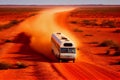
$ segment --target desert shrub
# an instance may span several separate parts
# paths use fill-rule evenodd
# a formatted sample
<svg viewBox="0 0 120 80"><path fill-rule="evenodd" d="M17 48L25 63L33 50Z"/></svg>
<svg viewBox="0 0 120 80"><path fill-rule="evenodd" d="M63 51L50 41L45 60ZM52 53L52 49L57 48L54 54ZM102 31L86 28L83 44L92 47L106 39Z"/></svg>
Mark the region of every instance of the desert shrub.
<svg viewBox="0 0 120 80"><path fill-rule="evenodd" d="M105 54L108 55L115 56L119 56L120 54L120 46L117 44L113 45L112 46L110 45L109 44L109 49L107 50Z"/></svg>
<svg viewBox="0 0 120 80"><path fill-rule="evenodd" d="M111 20L103 20L101 24L101 26L105 27L106 26L107 26L111 28L115 28L116 26L115 25L115 21Z"/></svg>
<svg viewBox="0 0 120 80"><path fill-rule="evenodd" d="M96 18L95 20L82 20L81 23L85 25L98 26Z"/></svg>
<svg viewBox="0 0 120 80"><path fill-rule="evenodd" d="M0 30L7 29L19 23L21 21L15 20L13 20L7 24L1 25L0 26Z"/></svg>
<svg viewBox="0 0 120 80"><path fill-rule="evenodd" d="M115 22L113 21L108 21L108 26L111 28L115 28L116 26L115 27Z"/></svg>
<svg viewBox="0 0 120 80"><path fill-rule="evenodd" d="M12 65L9 63L4 62L0 62L0 69L9 69Z"/></svg>
<svg viewBox="0 0 120 80"><path fill-rule="evenodd" d="M14 25L18 23L20 21L14 20L13 19L10 23L3 25L3 27L1 28L5 29L9 28Z"/></svg>
<svg viewBox="0 0 120 80"><path fill-rule="evenodd" d="M114 56L119 56L120 54L120 45L111 40L106 40L104 41L98 45L104 47L109 47L110 49L114 49L115 51L113 55ZM106 54L109 54L110 52L111 51L107 50Z"/></svg>
<svg viewBox="0 0 120 80"><path fill-rule="evenodd" d="M20 22L17 20L13 20L9 23L11 24L15 25L13 24L18 24Z"/></svg>
<svg viewBox="0 0 120 80"><path fill-rule="evenodd" d="M111 46L110 45L110 49L113 49L117 51L120 51L120 45L116 44Z"/></svg>
<svg viewBox="0 0 120 80"><path fill-rule="evenodd" d="M120 65L120 61L117 61L113 62L108 63L111 65Z"/></svg>
<svg viewBox="0 0 120 80"><path fill-rule="evenodd" d="M89 20L83 20L82 23L86 25L90 25L91 24Z"/></svg>
<svg viewBox="0 0 120 80"><path fill-rule="evenodd" d="M77 28L72 31L76 32L83 32L83 30L77 29Z"/></svg>
<svg viewBox="0 0 120 80"><path fill-rule="evenodd" d="M91 34L85 34L85 36L94 36Z"/></svg>
<svg viewBox="0 0 120 80"><path fill-rule="evenodd" d="M70 21L70 23L75 24L77 24L77 21Z"/></svg>
<svg viewBox="0 0 120 80"><path fill-rule="evenodd" d="M102 42L98 45L100 46L105 47L118 47L118 44L111 40L106 40Z"/></svg>
<svg viewBox="0 0 120 80"><path fill-rule="evenodd" d="M96 18L95 20L91 20L91 22L90 22L92 26L98 26Z"/></svg>
<svg viewBox="0 0 120 80"><path fill-rule="evenodd" d="M116 51L113 55L114 56L119 56L120 55L120 51Z"/></svg>
<svg viewBox="0 0 120 80"><path fill-rule="evenodd" d="M14 65L18 67L16 68L24 68L28 67L28 65L22 62L18 62Z"/></svg>
<svg viewBox="0 0 120 80"><path fill-rule="evenodd" d="M120 29L115 29L117 30L113 31L113 33L120 33Z"/></svg>
<svg viewBox="0 0 120 80"><path fill-rule="evenodd" d="M120 45L116 45L118 46L113 47L115 50L114 56L115 55L116 56L120 55ZM111 47L111 48L112 48L112 47Z"/></svg>
<svg viewBox="0 0 120 80"><path fill-rule="evenodd" d="M30 14L29 17L35 16L37 13L32 13L34 14Z"/></svg>
<svg viewBox="0 0 120 80"><path fill-rule="evenodd" d="M0 62L0 68L1 70L6 69L19 69L28 67L28 65L22 62L18 62L14 64L12 64L5 62Z"/></svg>
<svg viewBox="0 0 120 80"><path fill-rule="evenodd" d="M10 43L8 42L12 42L12 40L6 39L5 42Z"/></svg>

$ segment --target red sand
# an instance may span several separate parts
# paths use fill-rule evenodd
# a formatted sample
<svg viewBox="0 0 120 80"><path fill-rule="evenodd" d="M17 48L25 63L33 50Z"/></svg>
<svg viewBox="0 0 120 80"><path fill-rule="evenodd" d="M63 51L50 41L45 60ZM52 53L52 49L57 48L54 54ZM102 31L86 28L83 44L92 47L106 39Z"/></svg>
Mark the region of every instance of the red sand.
<svg viewBox="0 0 120 80"><path fill-rule="evenodd" d="M71 31L74 28L67 28L66 25L68 24L64 24L66 17L67 14L65 12L64 14L62 13L59 15L57 15L58 19L57 20L57 24L56 21L54 19L54 14L60 12L64 11L64 9L58 10L60 8L46 11L41 14L29 18L25 21L13 28L0 32L0 35L4 35L6 36L1 36L1 39L10 39L13 41L10 43L4 43L0 44L0 59L3 61L9 62L13 63L19 61L24 62L30 66L24 69L16 69L0 70L0 80L14 80L12 79L19 80L38 80L42 79L47 80L57 80L55 79L62 80L66 79L71 80L79 79L82 80L99 80L97 79L106 80L118 80L120 79L120 75L115 71L114 71L111 69L106 65L106 67L102 66L99 65L95 63L97 60L92 61L97 56L94 56L90 53L89 48L86 44L83 44L83 42L89 42L89 41L93 40L93 41L100 37L100 41L103 40L104 36L101 40L101 36L97 34L95 35L97 36L92 39L83 37L85 36L82 36L87 33L87 29L81 28L84 30L86 30L85 33L79 34L80 33L75 33ZM49 41L52 32L57 31L55 30L59 31L64 32L70 36L72 35L72 38L75 38L75 40L80 40L79 45L80 49L77 54L77 56L76 63L58 63L58 61L55 57L51 52L51 50L50 45L51 47L50 40ZM95 33L91 31L90 31L91 34ZM98 61L101 61L101 58L99 58ZM108 33L107 37L109 35ZM67 10L66 8L65 11ZM81 44L82 41L82 46Z"/></svg>

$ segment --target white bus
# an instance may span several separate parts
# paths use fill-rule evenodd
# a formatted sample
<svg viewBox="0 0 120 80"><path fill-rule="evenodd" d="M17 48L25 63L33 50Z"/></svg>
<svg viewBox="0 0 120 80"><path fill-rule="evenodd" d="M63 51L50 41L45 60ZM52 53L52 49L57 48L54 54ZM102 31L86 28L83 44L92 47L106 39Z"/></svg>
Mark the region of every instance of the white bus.
<svg viewBox="0 0 120 80"><path fill-rule="evenodd" d="M59 60L59 61L64 60L66 61L73 60L73 63L75 61L76 53L76 48L73 42L63 34L61 33L53 33L51 38L52 46L52 51Z"/></svg>

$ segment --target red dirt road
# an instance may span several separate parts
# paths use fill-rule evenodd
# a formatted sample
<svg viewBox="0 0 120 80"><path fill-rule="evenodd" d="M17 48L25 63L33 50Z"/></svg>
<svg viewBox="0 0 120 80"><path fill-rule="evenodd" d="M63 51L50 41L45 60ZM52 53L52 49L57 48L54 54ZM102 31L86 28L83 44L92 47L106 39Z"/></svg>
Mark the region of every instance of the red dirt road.
<svg viewBox="0 0 120 80"><path fill-rule="evenodd" d="M4 70L0 70L0 80L42 80L40 79L47 80L114 80L120 80L120 76L118 73L106 68L90 63L88 63L89 61L86 61L86 60L88 58L79 55L83 54L79 52L77 53L79 56L77 56L76 63L58 63L58 61L55 57L54 54L51 53L51 49L50 38L52 33L55 32L60 32L64 33L70 37L72 38L72 40L76 41L76 45L79 46L78 39L65 28L56 23L55 19L55 14L61 12L68 11L73 9L75 8L55 8L57 9L46 10L40 13L40 14L27 19L27 20L16 26L15 30L13 31L10 30L8 36L13 35L10 37L15 37L11 39L14 41L11 43L6 43L0 46L0 53L1 51L0 59L4 61L14 62L21 61L26 63L31 66L27 67L29 68L21 69L14 69ZM16 34L11 35L13 34L10 32L16 32ZM85 61L87 62L81 62L81 61ZM81 60L84 59L85 59L85 60Z"/></svg>

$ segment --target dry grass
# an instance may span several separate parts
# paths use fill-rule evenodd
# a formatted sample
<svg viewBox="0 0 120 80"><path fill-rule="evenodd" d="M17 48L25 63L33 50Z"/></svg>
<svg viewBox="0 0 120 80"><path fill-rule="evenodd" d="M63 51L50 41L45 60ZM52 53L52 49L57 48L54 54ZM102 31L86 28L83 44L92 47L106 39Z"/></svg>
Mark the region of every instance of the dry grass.
<svg viewBox="0 0 120 80"><path fill-rule="evenodd" d="M0 62L0 70L7 69L9 69L12 65L9 63L4 62Z"/></svg>
<svg viewBox="0 0 120 80"><path fill-rule="evenodd" d="M114 33L120 33L120 29L117 29L112 32Z"/></svg>
<svg viewBox="0 0 120 80"><path fill-rule="evenodd" d="M117 7L91 7L87 8L89 7L85 8L86 7L81 8L81 7L76 9L72 11L71 12L68 17L68 21L72 24L80 26L80 25L84 27L91 26L97 27L110 28L120 27L120 11L118 11L120 7L119 6Z"/></svg>
<svg viewBox="0 0 120 80"><path fill-rule="evenodd" d="M77 32L82 32L84 31L76 28L72 31Z"/></svg>
<svg viewBox="0 0 120 80"><path fill-rule="evenodd" d="M118 47L119 45L115 42L112 40L106 40L102 42L98 45L102 47L108 47L106 46L111 47Z"/></svg>
<svg viewBox="0 0 120 80"><path fill-rule="evenodd" d="M0 25L0 31L6 29L7 29L15 25L16 25L22 21L13 20L8 23L9 24Z"/></svg>
<svg viewBox="0 0 120 80"><path fill-rule="evenodd" d="M19 69L28 67L29 66L25 63L21 62L17 62L14 64L12 64L8 62L0 62L0 70L7 69Z"/></svg>

